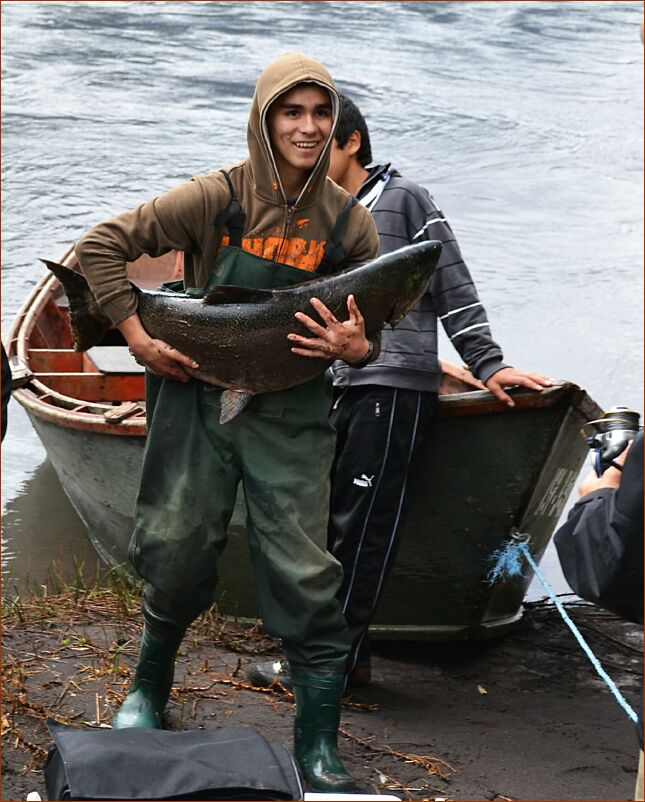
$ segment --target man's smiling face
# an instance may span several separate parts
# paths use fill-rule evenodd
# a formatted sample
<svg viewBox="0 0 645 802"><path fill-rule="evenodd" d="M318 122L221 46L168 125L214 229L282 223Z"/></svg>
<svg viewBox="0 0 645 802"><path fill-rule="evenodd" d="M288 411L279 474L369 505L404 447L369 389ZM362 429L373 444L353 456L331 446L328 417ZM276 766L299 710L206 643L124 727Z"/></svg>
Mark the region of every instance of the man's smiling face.
<svg viewBox="0 0 645 802"><path fill-rule="evenodd" d="M315 166L331 133L333 122L332 106L329 93L321 87L314 84L301 84L279 96L270 107L267 118L269 134L278 172L283 180L310 172Z"/></svg>

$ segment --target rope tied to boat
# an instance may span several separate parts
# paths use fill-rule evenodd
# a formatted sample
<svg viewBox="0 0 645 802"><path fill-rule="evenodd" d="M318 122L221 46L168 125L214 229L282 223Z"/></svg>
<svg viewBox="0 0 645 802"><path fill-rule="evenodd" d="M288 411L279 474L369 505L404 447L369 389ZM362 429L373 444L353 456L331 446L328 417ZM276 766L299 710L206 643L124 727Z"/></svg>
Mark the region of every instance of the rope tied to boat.
<svg viewBox="0 0 645 802"><path fill-rule="evenodd" d="M491 567L486 580L491 584L502 579L526 576L522 572L522 557L526 560L546 590L551 600L599 675L607 685L619 704L635 724L639 720L635 711L623 696L613 680L607 673L556 595L549 583L540 570L529 550L530 535L514 530L511 534L511 539L503 546L492 553L490 557Z"/></svg>

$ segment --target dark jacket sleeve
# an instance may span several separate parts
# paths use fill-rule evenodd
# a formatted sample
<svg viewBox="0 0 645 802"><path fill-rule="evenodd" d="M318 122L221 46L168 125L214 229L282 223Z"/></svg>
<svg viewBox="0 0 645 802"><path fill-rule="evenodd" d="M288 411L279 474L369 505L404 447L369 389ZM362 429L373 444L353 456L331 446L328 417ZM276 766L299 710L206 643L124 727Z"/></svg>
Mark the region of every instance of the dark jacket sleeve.
<svg viewBox="0 0 645 802"><path fill-rule="evenodd" d="M635 439L629 452L623 470L620 487L616 490L600 489L585 496L573 507L566 523L555 533L554 540L565 577L572 588L579 596L636 623L643 623L643 440L641 432Z"/></svg>
<svg viewBox="0 0 645 802"><path fill-rule="evenodd" d="M1 376L2 416L1 422L2 426L2 439L4 439L7 427L7 418L8 406L11 395L12 387L12 379L9 361L3 345L2 346L2 372Z"/></svg>

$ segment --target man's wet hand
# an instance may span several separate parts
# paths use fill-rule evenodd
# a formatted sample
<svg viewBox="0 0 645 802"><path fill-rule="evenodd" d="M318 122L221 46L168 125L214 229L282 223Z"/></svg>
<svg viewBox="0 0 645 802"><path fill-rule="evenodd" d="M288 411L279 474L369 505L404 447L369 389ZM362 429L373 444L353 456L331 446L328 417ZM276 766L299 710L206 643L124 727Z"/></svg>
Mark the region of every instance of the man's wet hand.
<svg viewBox="0 0 645 802"><path fill-rule="evenodd" d="M361 362L367 355L370 349L370 342L365 336L364 320L358 308L354 296L350 295L347 299L348 321L341 322L317 297L309 300L323 322L323 326L305 314L297 311L295 318L315 336L308 338L292 333L287 337L293 345L292 352L302 356L329 359L341 359L350 364Z"/></svg>
<svg viewBox="0 0 645 802"><path fill-rule="evenodd" d="M492 375L485 383L488 390L497 398L505 403L510 407L514 407L515 403L512 399L504 390L505 387L517 386L522 386L535 391L541 391L556 384L555 380L538 373L521 371L510 367L506 367L501 369Z"/></svg>
<svg viewBox="0 0 645 802"><path fill-rule="evenodd" d="M198 369L198 364L192 359L162 340L151 338L144 329L136 312L118 323L117 326L128 343L130 353L137 363L147 368L157 376L186 382L191 378L184 368Z"/></svg>
<svg viewBox="0 0 645 802"><path fill-rule="evenodd" d="M184 368L198 369L198 365L194 360L161 340L149 338L144 343L139 342L130 347L130 351L138 364L142 365L161 378L167 378L186 383L191 378Z"/></svg>

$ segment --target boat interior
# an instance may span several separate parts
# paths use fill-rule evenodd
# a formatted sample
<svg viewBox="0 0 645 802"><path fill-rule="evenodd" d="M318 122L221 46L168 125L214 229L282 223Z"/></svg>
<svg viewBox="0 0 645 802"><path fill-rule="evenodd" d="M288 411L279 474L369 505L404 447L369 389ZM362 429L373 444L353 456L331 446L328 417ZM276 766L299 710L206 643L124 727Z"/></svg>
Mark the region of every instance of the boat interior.
<svg viewBox="0 0 645 802"><path fill-rule="evenodd" d="M21 312L11 334L8 353L11 359L15 386L28 385L35 391L40 403L65 409L72 413L102 414L107 421L117 422L129 417L145 423L144 368L134 360L121 333L116 329L110 330L100 344L84 352L74 351L68 311L69 303L60 284L52 274L47 274L41 281ZM162 282L183 277L183 254L173 252L158 258L144 256L127 266L130 280L145 289L157 287ZM71 269L79 269L76 258L72 250L62 262Z"/></svg>

